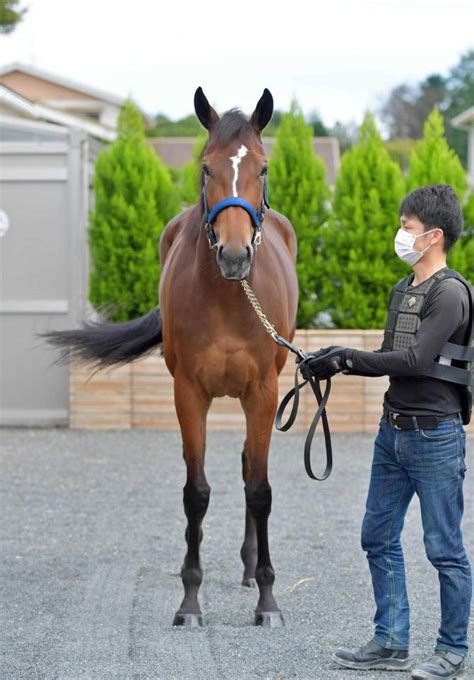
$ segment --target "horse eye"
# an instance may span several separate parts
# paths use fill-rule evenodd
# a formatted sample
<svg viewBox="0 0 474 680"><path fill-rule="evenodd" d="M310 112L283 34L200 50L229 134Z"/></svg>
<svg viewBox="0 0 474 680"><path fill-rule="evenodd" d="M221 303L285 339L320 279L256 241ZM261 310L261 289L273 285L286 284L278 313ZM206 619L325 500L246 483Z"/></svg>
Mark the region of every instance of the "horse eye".
<svg viewBox="0 0 474 680"><path fill-rule="evenodd" d="M210 175L209 169L207 165L205 164L202 165L202 170L205 175L208 176Z"/></svg>
<svg viewBox="0 0 474 680"><path fill-rule="evenodd" d="M261 177L263 177L267 175L268 171L268 166L264 166L261 171L260 174Z"/></svg>

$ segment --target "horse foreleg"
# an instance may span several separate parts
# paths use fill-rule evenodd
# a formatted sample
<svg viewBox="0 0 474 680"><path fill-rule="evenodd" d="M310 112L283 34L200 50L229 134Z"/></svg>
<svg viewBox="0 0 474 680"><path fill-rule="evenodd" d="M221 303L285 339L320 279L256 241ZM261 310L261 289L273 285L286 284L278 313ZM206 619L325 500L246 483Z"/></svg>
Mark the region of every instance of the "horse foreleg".
<svg viewBox="0 0 474 680"><path fill-rule="evenodd" d="M271 382L257 385L241 399L246 416L247 426L246 455L247 467L245 483L245 492L247 509L255 524L257 540L257 562L255 575L259 591L259 598L255 614L255 625L274 627L283 625L283 619L273 595L274 571L270 557L268 537L268 519L271 511L272 495L267 473L268 456L272 427L277 404L277 382L276 375Z"/></svg>
<svg viewBox="0 0 474 680"><path fill-rule="evenodd" d="M257 563L257 542L256 523L246 505L245 524L245 536L240 553L242 561L244 565L244 571L242 585L246 587L255 588L256 584L255 574ZM247 450L247 442L245 442L242 454L242 473L244 482L247 483L249 476L249 460Z"/></svg>
<svg viewBox="0 0 474 680"><path fill-rule="evenodd" d="M202 626L202 615L198 600L198 593L202 580L202 570L200 560L200 544L202 540L202 522L209 504L210 490L204 471L206 428L206 416L210 401L191 383L175 374L175 403L183 440L183 453L187 470L187 480L183 490L184 509L188 522L185 534L187 550L181 572L185 595L181 605L174 618L173 625Z"/></svg>

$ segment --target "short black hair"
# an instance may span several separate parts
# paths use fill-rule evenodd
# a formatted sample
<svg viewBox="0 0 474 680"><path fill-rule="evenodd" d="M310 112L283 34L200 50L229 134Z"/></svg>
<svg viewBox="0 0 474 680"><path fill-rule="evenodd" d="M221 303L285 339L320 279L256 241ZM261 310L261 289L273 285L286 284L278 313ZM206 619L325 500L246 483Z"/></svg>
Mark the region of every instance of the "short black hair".
<svg viewBox="0 0 474 680"><path fill-rule="evenodd" d="M433 184L416 188L404 198L400 206L399 214L408 217L414 216L424 225L425 231L438 227L444 232L444 251L448 251L460 236L463 229L464 221L461 206L454 190L449 184Z"/></svg>

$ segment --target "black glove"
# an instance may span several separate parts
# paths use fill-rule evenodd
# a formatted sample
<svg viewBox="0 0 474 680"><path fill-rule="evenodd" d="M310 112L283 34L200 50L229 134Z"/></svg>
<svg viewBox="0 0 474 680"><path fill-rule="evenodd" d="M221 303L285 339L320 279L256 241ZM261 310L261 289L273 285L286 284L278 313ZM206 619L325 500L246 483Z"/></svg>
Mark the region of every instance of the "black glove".
<svg viewBox="0 0 474 680"><path fill-rule="evenodd" d="M327 379L342 371L349 370L352 368L352 363L347 355L348 349L343 347L335 346L331 346L308 354L308 359L300 362L300 370L306 381L312 376L318 380Z"/></svg>

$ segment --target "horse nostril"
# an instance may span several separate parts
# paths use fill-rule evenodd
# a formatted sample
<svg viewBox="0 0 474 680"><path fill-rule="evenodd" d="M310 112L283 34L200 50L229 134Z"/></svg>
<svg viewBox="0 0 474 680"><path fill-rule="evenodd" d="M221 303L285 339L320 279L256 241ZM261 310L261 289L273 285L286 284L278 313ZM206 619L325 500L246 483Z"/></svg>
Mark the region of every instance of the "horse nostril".
<svg viewBox="0 0 474 680"><path fill-rule="evenodd" d="M252 247L247 245L230 246L225 244L220 244L217 249L217 259L220 264L234 265L239 266L250 263L252 259L253 251Z"/></svg>

